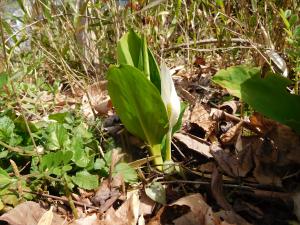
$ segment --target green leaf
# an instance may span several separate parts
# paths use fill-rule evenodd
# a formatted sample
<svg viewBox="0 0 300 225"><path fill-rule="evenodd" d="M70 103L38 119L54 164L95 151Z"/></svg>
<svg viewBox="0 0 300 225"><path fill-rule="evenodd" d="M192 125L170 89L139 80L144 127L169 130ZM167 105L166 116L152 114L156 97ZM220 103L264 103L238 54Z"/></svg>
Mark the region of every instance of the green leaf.
<svg viewBox="0 0 300 225"><path fill-rule="evenodd" d="M180 112L179 117L177 122L172 129L172 134L173 134L178 131L180 130L182 123L182 118L185 111L188 105L186 103L182 102L180 104Z"/></svg>
<svg viewBox="0 0 300 225"><path fill-rule="evenodd" d="M6 186L12 182L12 180L9 175L4 169L0 168L0 189L2 189Z"/></svg>
<svg viewBox="0 0 300 225"><path fill-rule="evenodd" d="M59 123L64 123L67 116L69 116L70 113L69 112L66 112L62 113L58 113L52 114L48 116L49 119L57 121Z"/></svg>
<svg viewBox="0 0 300 225"><path fill-rule="evenodd" d="M88 172L89 171L84 170L84 171L77 172L76 175L71 177L72 181L81 188L88 190L91 190L97 188L99 185L98 179L99 179L97 175L93 175Z"/></svg>
<svg viewBox="0 0 300 225"><path fill-rule="evenodd" d="M242 65L240 66L236 66L225 69L227 70L222 70L218 71L214 77L213 76L212 81L227 89L227 90L230 94L235 96L239 98L241 98L241 84L243 83L250 78L254 76L256 76L260 74L260 69L256 67L250 67Z"/></svg>
<svg viewBox="0 0 300 225"><path fill-rule="evenodd" d="M152 182L149 186L145 188L145 192L148 197L157 202L161 204L166 204L166 193L165 189L161 183L156 182Z"/></svg>
<svg viewBox="0 0 300 225"><path fill-rule="evenodd" d="M92 142L93 134L91 132L90 133L82 122L81 124L80 124L76 127L73 129L72 133L76 136L81 137L83 141L85 144L90 142L91 140Z"/></svg>
<svg viewBox="0 0 300 225"><path fill-rule="evenodd" d="M298 133L300 133L300 96L298 95L290 94L286 89L287 85L291 84L291 81L279 75L270 74L263 79L258 76L254 77L246 81L241 85L242 99L256 110L264 115L277 121L287 125L294 129Z"/></svg>
<svg viewBox="0 0 300 225"><path fill-rule="evenodd" d="M143 71L146 63L146 70L150 72L150 78L151 82L155 85L160 92L161 88L160 83L160 71L156 61L152 53L148 47L145 38L143 40L132 30L131 30L123 36L118 43L117 48L117 56L119 64L125 64L130 65ZM148 65L146 62L148 61ZM143 74L146 75L148 74Z"/></svg>
<svg viewBox="0 0 300 225"><path fill-rule="evenodd" d="M6 85L8 82L8 73L7 72L4 72L0 73L0 92L4 85Z"/></svg>
<svg viewBox="0 0 300 225"><path fill-rule="evenodd" d="M41 162L40 166L39 166L41 171L49 170L54 169L58 167L67 165L71 160L73 155L73 154L71 151L67 151L63 152L64 151L60 151L56 152L51 152L43 156Z"/></svg>
<svg viewBox="0 0 300 225"><path fill-rule="evenodd" d="M104 160L103 159L97 158L94 164L94 169L96 170L100 170L106 167L106 164Z"/></svg>
<svg viewBox="0 0 300 225"><path fill-rule="evenodd" d="M118 63L121 64L127 64L135 67L138 68L139 64L139 59L141 48L142 48L141 43L141 38L132 30L129 31L129 32L122 36L120 40L117 45L117 53Z"/></svg>
<svg viewBox="0 0 300 225"><path fill-rule="evenodd" d="M114 172L115 174L120 173L123 177L125 182L132 183L133 183L137 182L138 178L136 171L130 166L126 163L118 163L115 168Z"/></svg>
<svg viewBox="0 0 300 225"><path fill-rule="evenodd" d="M258 68L254 68L243 66L236 66L218 72L213 79L214 82L220 85L228 90L228 92L235 96L240 98L252 107L253 109L270 118L287 125L294 129L298 133L300 133L300 96L291 94L286 89L286 87L291 84L291 81L281 76L273 74L268 74L263 80L260 76Z"/></svg>
<svg viewBox="0 0 300 225"><path fill-rule="evenodd" d="M67 131L62 124L57 123L53 123L49 125L47 129L48 134L47 139L47 145L48 149L53 150L62 149L69 144L70 140L69 141L69 136Z"/></svg>
<svg viewBox="0 0 300 225"><path fill-rule="evenodd" d="M129 65L122 65L119 67L114 66L109 69L107 78L108 80L108 90L114 106L122 122L128 130L128 131L146 141L152 146L160 144L165 134L168 130L168 120L167 113L159 92L155 86L145 77L141 71Z"/></svg>
<svg viewBox="0 0 300 225"><path fill-rule="evenodd" d="M11 146L15 146L21 143L22 141L22 137L14 133L15 127L14 123L9 117L5 116L0 118L0 140L1 140L7 143Z"/></svg>
<svg viewBox="0 0 300 225"><path fill-rule="evenodd" d="M76 165L83 168L87 166L90 160L89 159L85 151L82 138L79 136L74 136L72 139L71 149L73 153L73 156L72 161L75 162Z"/></svg>

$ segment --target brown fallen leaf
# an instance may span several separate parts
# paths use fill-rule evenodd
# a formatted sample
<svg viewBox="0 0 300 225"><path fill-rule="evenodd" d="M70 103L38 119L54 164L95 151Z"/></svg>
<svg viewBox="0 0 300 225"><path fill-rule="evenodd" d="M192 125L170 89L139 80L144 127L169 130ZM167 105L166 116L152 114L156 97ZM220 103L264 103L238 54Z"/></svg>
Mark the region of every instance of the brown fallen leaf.
<svg viewBox="0 0 300 225"><path fill-rule="evenodd" d="M191 113L191 115L190 122L195 124L200 127L206 132L205 137L208 138L216 128L217 123L211 118L209 113L205 108L200 102L197 102L194 107Z"/></svg>
<svg viewBox="0 0 300 225"><path fill-rule="evenodd" d="M222 144L231 144L235 143L237 139L241 132L243 124L243 121L241 121L232 127L225 133L220 136L220 141L221 139Z"/></svg>
<svg viewBox="0 0 300 225"><path fill-rule="evenodd" d="M248 173L253 167L252 158L252 153L251 149L247 148L246 147L244 151L237 153L239 154L232 153L229 151L223 149L218 145L213 143L210 147L210 151L214 158L217 162L220 168L228 175L234 177L245 177Z"/></svg>
<svg viewBox="0 0 300 225"><path fill-rule="evenodd" d="M11 225L37 225L41 219L42 217L47 211L43 208L37 203L31 201L27 201L27 202L22 203L15 207L15 208L4 214L0 217L0 221L4 221L10 224ZM53 218L50 220L53 222L48 224L57 225L63 225L67 224L67 221L62 218L57 214L52 212L52 214Z"/></svg>
<svg viewBox="0 0 300 225"><path fill-rule="evenodd" d="M110 224L119 225L136 225L139 218L139 211L140 205L139 207L140 202L139 199L138 192L133 192L131 196L116 210L112 207L106 212L103 219L100 224L103 225L112 225Z"/></svg>
<svg viewBox="0 0 300 225"><path fill-rule="evenodd" d="M228 211L222 210L216 213L216 215L217 215L223 219L224 220L230 223L230 224L241 225L250 225L252 224L248 222L236 213L233 211Z"/></svg>
<svg viewBox="0 0 300 225"><path fill-rule="evenodd" d="M179 199L173 203L160 209L156 216L149 221L148 225L174 224L175 225L217 225L230 225L226 221L222 221L218 215L214 214L210 206L206 204L201 194L191 194L193 195L186 196Z"/></svg>
<svg viewBox="0 0 300 225"><path fill-rule="evenodd" d="M227 113L231 114L235 114L239 106L238 107L238 102L236 101L230 100L232 101L227 101L221 104L219 108Z"/></svg>
<svg viewBox="0 0 300 225"><path fill-rule="evenodd" d="M50 225L52 224L53 216L54 216L52 210L53 210L53 206L51 206L49 210L44 213L40 219L37 225Z"/></svg>
<svg viewBox="0 0 300 225"><path fill-rule="evenodd" d="M208 158L212 158L213 156L211 155L209 146L205 143L201 143L201 142L187 135L180 133L175 133L174 136L177 140L183 144L188 148L201 154L207 157Z"/></svg>
<svg viewBox="0 0 300 225"><path fill-rule="evenodd" d="M103 114L107 114L108 112L112 107L112 106L109 95L108 96L107 83L106 81L99 81L87 87L87 92L82 98L82 106L81 108L84 115L89 118L89 117L93 117L93 109L95 113Z"/></svg>
<svg viewBox="0 0 300 225"><path fill-rule="evenodd" d="M99 220L98 219L96 214L92 214L92 215L87 216L76 220L71 223L70 225L101 225Z"/></svg>
<svg viewBox="0 0 300 225"><path fill-rule="evenodd" d="M222 174L218 171L219 170L215 167L212 174L211 187L212 194L215 199L220 206L224 209L228 211L228 210L232 210L232 207L228 202L225 197L223 191L223 185Z"/></svg>

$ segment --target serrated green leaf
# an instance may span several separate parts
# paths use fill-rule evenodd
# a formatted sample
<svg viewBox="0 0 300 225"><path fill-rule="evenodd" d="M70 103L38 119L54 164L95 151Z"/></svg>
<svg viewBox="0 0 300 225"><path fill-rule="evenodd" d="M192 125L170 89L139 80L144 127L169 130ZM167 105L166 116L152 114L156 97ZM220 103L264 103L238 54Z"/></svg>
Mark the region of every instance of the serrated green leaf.
<svg viewBox="0 0 300 225"><path fill-rule="evenodd" d="M96 188L99 186L99 182L98 179L99 179L97 175L93 175L88 172L89 171L84 170L84 171L77 172L76 175L71 177L72 181L81 188L88 190L91 190Z"/></svg>
<svg viewBox="0 0 300 225"><path fill-rule="evenodd" d="M63 152L64 151L59 151L57 152L51 152L43 156L41 162L40 166L40 170L43 171L57 168L58 167L67 165L71 160L73 156L73 154L71 151L67 151Z"/></svg>
<svg viewBox="0 0 300 225"><path fill-rule="evenodd" d="M118 163L115 168L114 172L115 174L120 173L123 177L125 182L132 183L137 182L138 178L136 171L130 166L126 163Z"/></svg>
<svg viewBox="0 0 300 225"><path fill-rule="evenodd" d="M94 169L96 170L100 170L106 167L107 167L105 161L103 159L97 158L94 164Z"/></svg>
<svg viewBox="0 0 300 225"><path fill-rule="evenodd" d="M0 140L1 140L7 143L11 146L15 146L21 143L22 141L22 137L14 133L15 125L14 123L9 117L5 116L0 118Z"/></svg>
<svg viewBox="0 0 300 225"><path fill-rule="evenodd" d="M67 131L62 124L57 123L53 123L49 125L47 129L48 136L47 137L47 145L48 149L53 150L63 149L66 146L70 143L69 136Z"/></svg>
<svg viewBox="0 0 300 225"><path fill-rule="evenodd" d="M90 160L89 159L85 151L82 138L78 136L74 136L72 139L71 149L73 153L73 156L72 161L78 166L83 168L87 166Z"/></svg>

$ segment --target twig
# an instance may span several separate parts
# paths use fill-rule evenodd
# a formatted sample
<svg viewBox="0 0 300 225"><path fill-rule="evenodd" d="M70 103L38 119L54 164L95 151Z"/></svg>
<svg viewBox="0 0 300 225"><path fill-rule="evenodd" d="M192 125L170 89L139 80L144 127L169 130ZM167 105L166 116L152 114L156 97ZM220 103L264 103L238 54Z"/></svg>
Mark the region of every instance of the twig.
<svg viewBox="0 0 300 225"><path fill-rule="evenodd" d="M189 41L191 42L195 44L195 45L199 45L214 44L219 42L219 40L215 38L209 38L211 39L207 39L199 40L195 42ZM245 39L239 38L232 38L228 40L225 40L232 43L237 43L242 44L251 45L250 41ZM183 43L181 44L167 48L166 47L165 51L169 51L174 50L180 48L187 47L191 44L187 43ZM255 44L259 47L263 47L259 44Z"/></svg>
<svg viewBox="0 0 300 225"><path fill-rule="evenodd" d="M52 195L48 194L35 192L31 191L23 190L23 192L24 192L36 195L47 198L50 198L56 200L61 201L65 203L69 203L69 200L66 198ZM73 203L78 206L88 208L99 210L100 210L100 208L95 206L85 204L81 202L73 200Z"/></svg>

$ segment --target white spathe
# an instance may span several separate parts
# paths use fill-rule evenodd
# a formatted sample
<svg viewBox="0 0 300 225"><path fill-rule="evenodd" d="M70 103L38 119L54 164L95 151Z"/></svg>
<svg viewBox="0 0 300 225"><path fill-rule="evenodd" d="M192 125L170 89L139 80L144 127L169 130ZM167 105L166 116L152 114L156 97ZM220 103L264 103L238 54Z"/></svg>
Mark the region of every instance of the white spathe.
<svg viewBox="0 0 300 225"><path fill-rule="evenodd" d="M180 100L176 92L174 84L172 78L172 74L164 62L162 62L161 65L161 70L160 74L161 82L161 97L163 101L167 111L167 113L169 120L169 129L172 130L172 129L177 122L179 117L180 111Z"/></svg>

